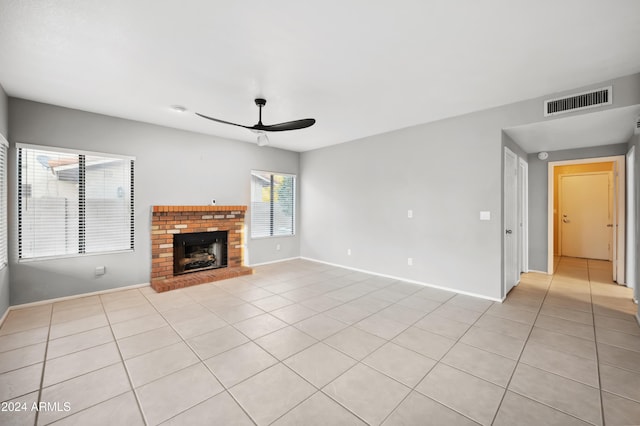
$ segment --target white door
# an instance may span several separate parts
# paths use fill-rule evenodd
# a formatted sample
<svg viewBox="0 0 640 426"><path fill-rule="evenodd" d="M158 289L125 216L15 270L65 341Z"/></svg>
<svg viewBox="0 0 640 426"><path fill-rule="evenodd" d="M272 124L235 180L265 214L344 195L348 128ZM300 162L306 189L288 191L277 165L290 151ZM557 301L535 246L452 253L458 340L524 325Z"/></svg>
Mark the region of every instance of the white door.
<svg viewBox="0 0 640 426"><path fill-rule="evenodd" d="M611 174L607 172L576 175L565 175L560 177L560 220L561 243L560 253L565 256L606 260L610 260L612 247Z"/></svg>
<svg viewBox="0 0 640 426"><path fill-rule="evenodd" d="M627 176L626 186L627 194L627 219L626 223L627 241L626 264L626 283L628 287L635 288L635 297L637 301L638 289L636 271L636 249L637 243L636 239L637 231L636 207L638 202L636 198L635 155L635 147L632 147L627 155L627 162L626 166Z"/></svg>
<svg viewBox="0 0 640 426"><path fill-rule="evenodd" d="M518 273L528 272L528 163L519 157L518 162L518 221L519 225L518 230Z"/></svg>
<svg viewBox="0 0 640 426"><path fill-rule="evenodd" d="M518 241L518 167L517 156L505 146L504 163L504 258L504 296L519 282L518 260L518 249L517 245Z"/></svg>

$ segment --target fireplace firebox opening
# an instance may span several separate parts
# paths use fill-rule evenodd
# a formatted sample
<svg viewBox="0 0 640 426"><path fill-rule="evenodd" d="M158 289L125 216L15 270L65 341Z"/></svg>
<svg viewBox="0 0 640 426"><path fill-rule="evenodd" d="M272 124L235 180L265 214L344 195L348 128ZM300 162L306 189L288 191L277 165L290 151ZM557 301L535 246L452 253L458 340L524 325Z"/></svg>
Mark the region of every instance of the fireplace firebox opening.
<svg viewBox="0 0 640 426"><path fill-rule="evenodd" d="M227 267L227 243L228 231L217 231L213 232L204 232L181 234L174 234L173 244L174 256L174 275Z"/></svg>

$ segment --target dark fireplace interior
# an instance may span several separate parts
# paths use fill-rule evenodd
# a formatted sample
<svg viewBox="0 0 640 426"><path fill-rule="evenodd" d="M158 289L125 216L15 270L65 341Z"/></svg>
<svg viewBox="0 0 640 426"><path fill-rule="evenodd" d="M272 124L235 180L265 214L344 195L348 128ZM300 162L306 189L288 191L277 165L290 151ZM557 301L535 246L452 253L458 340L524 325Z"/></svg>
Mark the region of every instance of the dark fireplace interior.
<svg viewBox="0 0 640 426"><path fill-rule="evenodd" d="M227 266L227 235L228 231L216 231L214 232L206 232L183 234L174 234L173 246L174 248L174 275L200 271L202 270L222 268Z"/></svg>

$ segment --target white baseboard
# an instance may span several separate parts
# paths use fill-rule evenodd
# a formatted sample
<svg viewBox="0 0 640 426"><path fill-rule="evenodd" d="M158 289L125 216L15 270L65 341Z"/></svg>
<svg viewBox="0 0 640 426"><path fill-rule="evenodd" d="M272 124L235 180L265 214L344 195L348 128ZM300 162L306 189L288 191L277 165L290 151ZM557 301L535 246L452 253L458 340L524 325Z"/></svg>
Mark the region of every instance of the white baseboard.
<svg viewBox="0 0 640 426"><path fill-rule="evenodd" d="M0 328L6 319L11 309L11 306L9 306L4 313L0 319Z"/></svg>
<svg viewBox="0 0 640 426"><path fill-rule="evenodd" d="M550 275L546 272L548 271L542 271L530 269L527 273L537 273L546 275Z"/></svg>
<svg viewBox="0 0 640 426"><path fill-rule="evenodd" d="M279 263L288 261L301 259L301 257L297 256L299 257L293 257L271 261L253 264L248 265L246 266L253 267L266 265Z"/></svg>
<svg viewBox="0 0 640 426"><path fill-rule="evenodd" d="M504 299L491 297L475 293L454 289L447 287L404 278L386 274L379 273L363 269L355 268L330 262L315 259L301 256L300 259L316 262L346 269L369 274L406 282L410 283L452 292L502 303Z"/></svg>
<svg viewBox="0 0 640 426"><path fill-rule="evenodd" d="M44 300L9 306L6 312L0 320L0 326L3 324L10 311L20 309L38 306L69 300L111 293L126 290L147 287L151 285L148 283L142 283L133 285L103 290L87 293L85 293Z"/></svg>

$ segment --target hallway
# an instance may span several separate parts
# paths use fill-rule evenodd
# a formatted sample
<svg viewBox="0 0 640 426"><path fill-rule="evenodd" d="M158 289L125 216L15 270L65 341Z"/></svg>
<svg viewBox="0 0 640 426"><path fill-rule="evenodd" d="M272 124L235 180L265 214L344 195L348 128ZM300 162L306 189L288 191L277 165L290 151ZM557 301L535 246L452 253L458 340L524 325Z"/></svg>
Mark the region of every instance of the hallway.
<svg viewBox="0 0 640 426"><path fill-rule="evenodd" d="M594 423L599 423L603 417L606 425L640 424L640 329L634 317L637 307L632 301L632 290L611 282L611 262L562 257L556 259L554 276L532 273L522 275L522 281L510 294L502 306L494 306L494 314L504 310L503 317L519 321L526 319L513 317L525 311L535 314L535 320L515 372L508 387L512 391L564 412ZM500 418L506 411L500 410L497 417L505 424L516 424L523 421L522 416L530 416L529 422L553 423L553 412L549 410L546 417L539 409L533 411L523 403L517 410L511 410L512 418Z"/></svg>

